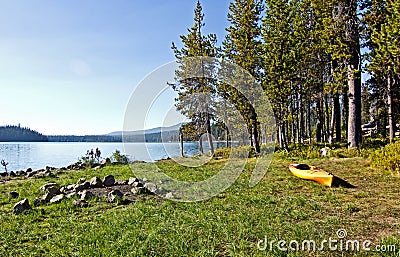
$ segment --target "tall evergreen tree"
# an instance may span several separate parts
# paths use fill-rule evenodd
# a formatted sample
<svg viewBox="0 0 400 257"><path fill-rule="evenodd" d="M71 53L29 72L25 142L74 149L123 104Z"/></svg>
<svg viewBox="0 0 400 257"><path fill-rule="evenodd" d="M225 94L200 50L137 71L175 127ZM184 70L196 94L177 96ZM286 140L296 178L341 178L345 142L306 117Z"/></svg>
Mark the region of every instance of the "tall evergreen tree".
<svg viewBox="0 0 400 257"><path fill-rule="evenodd" d="M173 85L173 88L178 91L178 97L176 100L176 107L181 113L191 119L196 125L198 131L199 147L199 153L203 155L202 138L202 133L207 132L208 136L209 146L212 154L214 150L211 134L212 104L212 99L215 92L215 81L213 78L213 71L214 67L208 62L199 57L216 57L218 50L216 46L217 39L215 34L204 35L203 30L205 23L203 22L204 16L200 1L198 1L194 13L194 25L189 29L187 35L181 35L182 48L178 48L175 43L172 43L172 48L175 54L176 59L179 64L179 68L175 73L177 83ZM193 76L193 74L198 74L202 76Z"/></svg>
<svg viewBox="0 0 400 257"><path fill-rule="evenodd" d="M370 57L371 57L368 69L377 80L383 82L381 83L387 86L383 87L381 85L382 92L386 92L387 111L389 123L389 136L391 141L395 136L396 123L395 120L396 109L394 107L394 99L399 78L400 64L400 34L399 30L400 26L400 4L398 1L388 0L376 0L367 2L368 9L365 16L365 20L368 27L367 30L367 43L371 50ZM379 87L379 83L375 85Z"/></svg>
<svg viewBox="0 0 400 257"><path fill-rule="evenodd" d="M228 33L223 43L224 57L231 61L251 74L255 79L259 79L260 60L261 42L261 33L260 24L262 5L261 0L234 0L229 7L228 21L230 22L230 26L226 30ZM259 122L255 108L244 98L242 94L229 85L222 85L219 90L234 103L246 122L248 127L251 143L254 147L256 152L260 153L260 139ZM249 85L254 85L254 82L249 82Z"/></svg>

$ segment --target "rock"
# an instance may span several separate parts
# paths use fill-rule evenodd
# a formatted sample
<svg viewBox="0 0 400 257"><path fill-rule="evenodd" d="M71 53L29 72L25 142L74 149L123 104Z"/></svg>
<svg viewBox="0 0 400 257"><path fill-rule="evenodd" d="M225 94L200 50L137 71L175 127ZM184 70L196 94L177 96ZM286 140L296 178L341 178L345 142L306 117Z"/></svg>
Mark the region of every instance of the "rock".
<svg viewBox="0 0 400 257"><path fill-rule="evenodd" d="M29 173L33 171L32 168L28 168L26 171L26 173Z"/></svg>
<svg viewBox="0 0 400 257"><path fill-rule="evenodd" d="M82 184L86 182L86 179L85 178L82 178L78 179L78 180L76 184Z"/></svg>
<svg viewBox="0 0 400 257"><path fill-rule="evenodd" d="M83 182L85 183L75 185L75 188L74 188L76 192L78 192L89 189L90 187L90 183L88 182Z"/></svg>
<svg viewBox="0 0 400 257"><path fill-rule="evenodd" d="M55 174L49 171L47 171L44 173L44 177L56 178L55 177L57 176Z"/></svg>
<svg viewBox="0 0 400 257"><path fill-rule="evenodd" d="M41 187L40 188L41 191L44 192L49 192L48 189L51 188L58 188L59 190L59 185L56 183L48 183L46 184Z"/></svg>
<svg viewBox="0 0 400 257"><path fill-rule="evenodd" d="M117 180L116 182L115 180L115 185L128 185L128 181L126 180Z"/></svg>
<svg viewBox="0 0 400 257"><path fill-rule="evenodd" d="M104 166L110 164L111 164L111 162L110 158L106 158L104 159L99 163Z"/></svg>
<svg viewBox="0 0 400 257"><path fill-rule="evenodd" d="M36 207L37 207L43 204L44 203L43 199L39 198L35 198L33 205Z"/></svg>
<svg viewBox="0 0 400 257"><path fill-rule="evenodd" d="M144 185L140 182L135 182L130 186L135 187L143 187Z"/></svg>
<svg viewBox="0 0 400 257"><path fill-rule="evenodd" d="M16 174L18 176L25 176L26 174L26 172L21 170L19 171L17 171Z"/></svg>
<svg viewBox="0 0 400 257"><path fill-rule="evenodd" d="M20 214L24 212L32 209L29 203L28 199L25 199L19 202L14 205L14 213L16 214Z"/></svg>
<svg viewBox="0 0 400 257"><path fill-rule="evenodd" d="M320 152L321 157L325 157L329 155L329 150L331 150L327 147L325 147L321 149Z"/></svg>
<svg viewBox="0 0 400 257"><path fill-rule="evenodd" d="M92 192L88 191L87 192L86 190L82 192L81 195L81 200L88 200L95 197L95 196Z"/></svg>
<svg viewBox="0 0 400 257"><path fill-rule="evenodd" d="M131 177L130 179L129 177L128 185L132 185L137 182L139 182L139 179Z"/></svg>
<svg viewBox="0 0 400 257"><path fill-rule="evenodd" d="M103 181L104 186L109 187L114 185L115 181L115 179L113 175L109 175L109 176L104 177Z"/></svg>
<svg viewBox="0 0 400 257"><path fill-rule="evenodd" d="M170 199L174 198L174 196L172 192L170 192L166 194L165 197L166 199Z"/></svg>
<svg viewBox="0 0 400 257"><path fill-rule="evenodd" d="M150 192L154 194L155 194L159 191L158 190L157 186L153 183L147 183L144 185L144 189L145 188Z"/></svg>
<svg viewBox="0 0 400 257"><path fill-rule="evenodd" d="M66 191L70 191L74 190L76 185L74 184L70 185L67 185L66 187Z"/></svg>
<svg viewBox="0 0 400 257"><path fill-rule="evenodd" d="M93 170L96 170L94 171L101 169L103 167L101 166L96 166L96 168L95 166Z"/></svg>
<svg viewBox="0 0 400 257"><path fill-rule="evenodd" d="M109 203L113 203L119 200L122 200L123 196L124 196L122 192L118 190L114 190L108 194L108 201Z"/></svg>
<svg viewBox="0 0 400 257"><path fill-rule="evenodd" d="M76 192L73 192L66 195L67 198L72 198L76 196L77 195Z"/></svg>
<svg viewBox="0 0 400 257"><path fill-rule="evenodd" d="M28 177L32 177L38 174L38 171L32 171L30 172L29 172L25 175Z"/></svg>
<svg viewBox="0 0 400 257"><path fill-rule="evenodd" d="M49 202L53 197L57 195L58 194L50 193L46 193L46 194L41 197L43 198L41 198L43 202Z"/></svg>
<svg viewBox="0 0 400 257"><path fill-rule="evenodd" d="M11 191L9 194L10 199L11 198L15 198L14 199L19 197L19 193L15 191Z"/></svg>
<svg viewBox="0 0 400 257"><path fill-rule="evenodd" d="M61 193L65 193L66 192L66 188L65 187L61 187L60 190Z"/></svg>
<svg viewBox="0 0 400 257"><path fill-rule="evenodd" d="M73 201L73 206L78 207L88 207L88 203L84 200L78 199L80 200L77 200Z"/></svg>
<svg viewBox="0 0 400 257"><path fill-rule="evenodd" d="M10 177L14 177L17 175L13 172L15 171L10 171L9 174Z"/></svg>
<svg viewBox="0 0 400 257"><path fill-rule="evenodd" d="M148 192L148 190L146 188L142 187L133 187L131 190L131 191L134 195L147 194Z"/></svg>
<svg viewBox="0 0 400 257"><path fill-rule="evenodd" d="M57 195L53 197L50 201L50 203L60 203L65 197L65 195L63 194L59 194L61 195Z"/></svg>
<svg viewBox="0 0 400 257"><path fill-rule="evenodd" d="M8 174L5 172L0 172L0 176L2 177L6 177Z"/></svg>
<svg viewBox="0 0 400 257"><path fill-rule="evenodd" d="M103 186L103 183L101 179L97 177L93 177L90 181L90 185L92 188L101 187Z"/></svg>

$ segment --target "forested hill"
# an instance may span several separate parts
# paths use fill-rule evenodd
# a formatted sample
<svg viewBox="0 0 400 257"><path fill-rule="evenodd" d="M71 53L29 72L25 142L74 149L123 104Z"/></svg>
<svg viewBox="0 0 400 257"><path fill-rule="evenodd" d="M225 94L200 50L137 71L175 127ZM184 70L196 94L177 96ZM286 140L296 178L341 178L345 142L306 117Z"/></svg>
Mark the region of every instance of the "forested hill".
<svg viewBox="0 0 400 257"><path fill-rule="evenodd" d="M0 129L0 142L47 142L48 138L45 136L35 131L28 128L23 128L19 126L1 126Z"/></svg>

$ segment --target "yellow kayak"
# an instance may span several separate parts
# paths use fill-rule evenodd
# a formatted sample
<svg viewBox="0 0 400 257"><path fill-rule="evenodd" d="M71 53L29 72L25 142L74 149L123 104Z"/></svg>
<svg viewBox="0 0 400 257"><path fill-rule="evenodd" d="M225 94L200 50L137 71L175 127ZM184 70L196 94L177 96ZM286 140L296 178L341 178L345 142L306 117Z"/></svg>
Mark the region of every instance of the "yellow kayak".
<svg viewBox="0 0 400 257"><path fill-rule="evenodd" d="M325 186L331 187L332 185L333 180L334 176L330 173L326 172L326 171L321 169L314 166L309 166L306 164L289 164L289 169L292 173L294 175L300 178L317 182Z"/></svg>

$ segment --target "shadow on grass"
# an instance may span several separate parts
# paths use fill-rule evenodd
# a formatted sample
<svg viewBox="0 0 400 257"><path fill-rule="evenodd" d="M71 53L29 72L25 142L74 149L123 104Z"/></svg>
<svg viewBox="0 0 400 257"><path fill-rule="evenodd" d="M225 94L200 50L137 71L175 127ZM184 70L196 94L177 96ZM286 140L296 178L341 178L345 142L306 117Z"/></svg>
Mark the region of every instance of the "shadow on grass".
<svg viewBox="0 0 400 257"><path fill-rule="evenodd" d="M337 188L335 187L351 188L357 188L357 187L346 181L336 176L334 176L332 184L332 188L333 187Z"/></svg>

